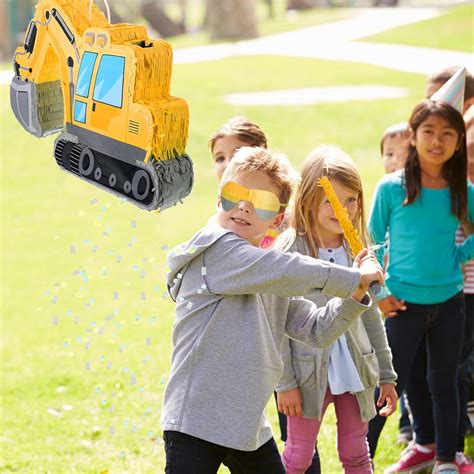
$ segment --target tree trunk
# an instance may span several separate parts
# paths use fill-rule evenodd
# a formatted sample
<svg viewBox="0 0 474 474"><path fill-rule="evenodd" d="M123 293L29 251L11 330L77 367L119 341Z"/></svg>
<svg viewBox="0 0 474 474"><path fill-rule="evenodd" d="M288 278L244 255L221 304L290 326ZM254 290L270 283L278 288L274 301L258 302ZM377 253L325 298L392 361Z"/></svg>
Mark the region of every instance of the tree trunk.
<svg viewBox="0 0 474 474"><path fill-rule="evenodd" d="M141 10L144 17L157 32L164 38L185 33L183 26L175 22L168 16L160 2L151 2L147 1L142 3Z"/></svg>
<svg viewBox="0 0 474 474"><path fill-rule="evenodd" d="M207 19L210 37L213 39L230 39L253 38L258 36L255 0L207 0Z"/></svg>
<svg viewBox="0 0 474 474"><path fill-rule="evenodd" d="M315 7L328 6L329 2L326 0L288 0L287 5L287 10L299 10L315 8Z"/></svg>

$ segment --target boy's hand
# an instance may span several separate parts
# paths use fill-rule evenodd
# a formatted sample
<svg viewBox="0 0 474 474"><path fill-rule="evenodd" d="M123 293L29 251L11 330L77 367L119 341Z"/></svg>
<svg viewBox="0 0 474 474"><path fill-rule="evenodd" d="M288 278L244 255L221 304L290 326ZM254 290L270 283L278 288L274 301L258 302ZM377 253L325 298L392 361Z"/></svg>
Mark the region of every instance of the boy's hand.
<svg viewBox="0 0 474 474"><path fill-rule="evenodd" d="M376 281L383 285L384 282L383 271L374 254L373 251L367 249L363 249L357 256L354 261L353 266L361 269L361 281L360 279L359 289L366 291L369 287L370 283Z"/></svg>
<svg viewBox="0 0 474 474"><path fill-rule="evenodd" d="M383 299L378 301L378 306L385 316L389 318L398 316L398 311L405 311L407 308L404 300L399 300L395 297L392 294Z"/></svg>
<svg viewBox="0 0 474 474"><path fill-rule="evenodd" d="M394 384L380 384L380 394L377 402L378 407L384 406L378 413L382 416L388 417L395 412L397 403L398 397Z"/></svg>
<svg viewBox="0 0 474 474"><path fill-rule="evenodd" d="M277 393L277 403L278 411L288 416L302 416L302 400L301 393L299 388L295 388L284 392Z"/></svg>

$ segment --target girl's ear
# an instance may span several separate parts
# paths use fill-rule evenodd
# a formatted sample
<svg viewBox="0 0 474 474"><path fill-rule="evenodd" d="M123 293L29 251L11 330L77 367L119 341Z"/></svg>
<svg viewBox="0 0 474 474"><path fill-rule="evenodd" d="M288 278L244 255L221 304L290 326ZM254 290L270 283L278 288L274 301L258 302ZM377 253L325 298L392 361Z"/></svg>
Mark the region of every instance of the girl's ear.
<svg viewBox="0 0 474 474"><path fill-rule="evenodd" d="M414 147L416 147L416 138L415 133L412 128L409 128L409 143Z"/></svg>

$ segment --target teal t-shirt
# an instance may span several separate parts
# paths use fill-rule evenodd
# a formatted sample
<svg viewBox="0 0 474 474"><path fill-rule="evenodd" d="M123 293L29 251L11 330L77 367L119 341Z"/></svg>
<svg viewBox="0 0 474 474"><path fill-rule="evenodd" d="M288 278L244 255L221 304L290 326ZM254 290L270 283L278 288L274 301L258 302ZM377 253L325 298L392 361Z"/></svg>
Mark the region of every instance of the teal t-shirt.
<svg viewBox="0 0 474 474"><path fill-rule="evenodd" d="M386 271L386 284L391 294L408 302L420 304L433 304L445 301L463 289L463 276L460 264L474 257L474 236L472 235L460 245L455 245L455 234L460 222L451 211L450 193L449 188L435 189L422 187L420 195L412 204L402 206L407 194L404 182L404 170L384 176L376 187L369 223L369 230L374 243L384 243L388 235L388 265ZM468 215L470 220L474 222L474 185L468 183ZM383 262L385 247L378 254L379 262Z"/></svg>

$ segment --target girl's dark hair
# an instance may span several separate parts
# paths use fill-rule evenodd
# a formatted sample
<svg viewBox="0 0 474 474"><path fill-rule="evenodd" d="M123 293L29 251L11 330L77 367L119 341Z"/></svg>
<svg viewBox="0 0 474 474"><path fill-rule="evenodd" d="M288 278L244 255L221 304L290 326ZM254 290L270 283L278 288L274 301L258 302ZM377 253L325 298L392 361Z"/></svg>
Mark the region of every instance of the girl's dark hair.
<svg viewBox="0 0 474 474"><path fill-rule="evenodd" d="M435 114L445 119L458 133L460 143L458 148L450 159L444 163L442 170L443 177L447 180L450 191L452 213L461 221L465 220L467 213L467 153L465 127L463 116L454 108L448 104L440 101L434 101L427 99L418 104L413 111L409 121L409 126L414 136L419 126L431 115ZM406 205L412 203L419 197L421 189L421 172L417 150L410 140L408 151L408 157L405 166L405 176L407 195L403 204Z"/></svg>

